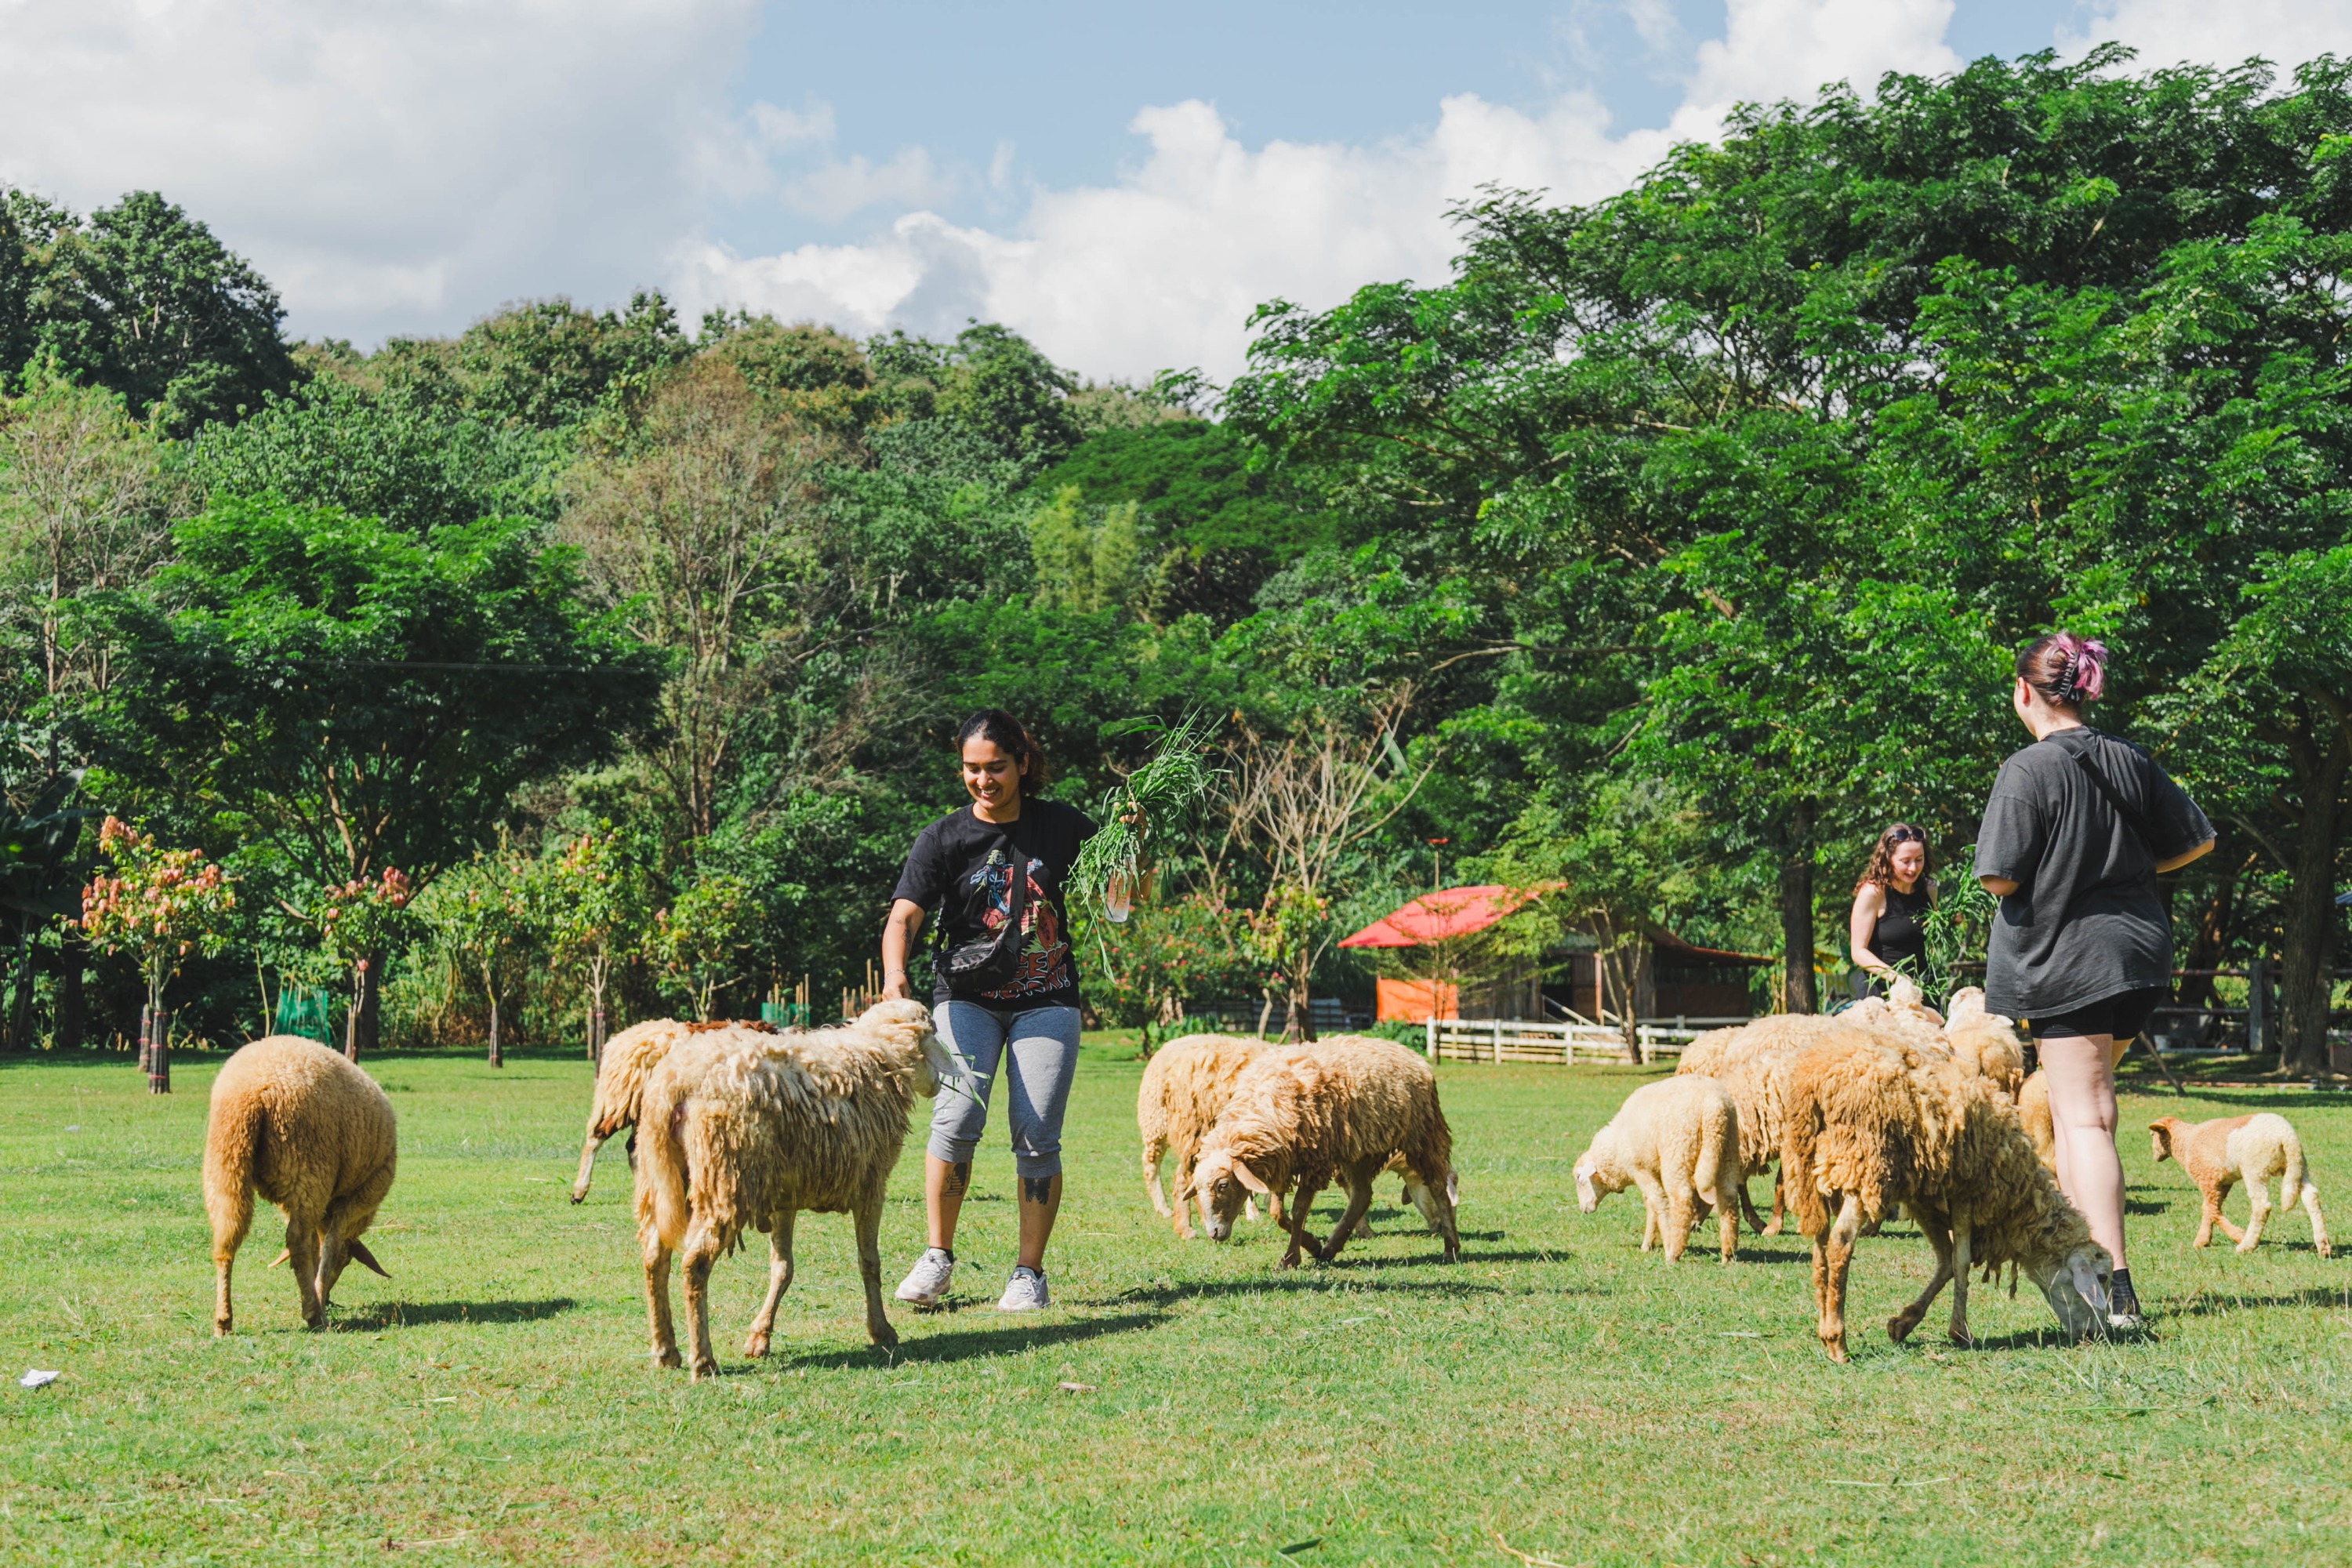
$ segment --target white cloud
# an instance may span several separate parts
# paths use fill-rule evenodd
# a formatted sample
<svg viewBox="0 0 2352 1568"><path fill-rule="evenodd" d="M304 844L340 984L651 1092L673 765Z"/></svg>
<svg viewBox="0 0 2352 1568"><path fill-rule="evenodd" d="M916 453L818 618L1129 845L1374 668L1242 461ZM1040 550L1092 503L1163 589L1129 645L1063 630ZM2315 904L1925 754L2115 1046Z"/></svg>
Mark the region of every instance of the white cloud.
<svg viewBox="0 0 2352 1568"><path fill-rule="evenodd" d="M713 150L742 133L727 123L725 83L759 19L755 0L0 0L0 177L89 209L134 188L162 189L257 264L289 300L291 329L373 339L391 331L446 330L512 297L563 291L604 300L654 282L666 238L689 230L704 209L705 181L721 173Z"/></svg>
<svg viewBox="0 0 2352 1568"><path fill-rule="evenodd" d="M2061 34L2060 46L2068 56L2078 57L2098 42L2121 41L2137 49L2139 68L2155 68L2189 61L2231 67L2257 55L2288 69L2323 52L2352 54L2352 0L2104 0L2082 26Z"/></svg>
<svg viewBox="0 0 2352 1568"><path fill-rule="evenodd" d="M1867 94L1886 71L1948 73L1962 62L1942 40L1954 9L1953 0L1730 0L1723 37L1700 43L1684 106L1673 119L1676 136L1694 139L1712 134L1734 103L1807 97L1824 84L1843 79Z"/></svg>

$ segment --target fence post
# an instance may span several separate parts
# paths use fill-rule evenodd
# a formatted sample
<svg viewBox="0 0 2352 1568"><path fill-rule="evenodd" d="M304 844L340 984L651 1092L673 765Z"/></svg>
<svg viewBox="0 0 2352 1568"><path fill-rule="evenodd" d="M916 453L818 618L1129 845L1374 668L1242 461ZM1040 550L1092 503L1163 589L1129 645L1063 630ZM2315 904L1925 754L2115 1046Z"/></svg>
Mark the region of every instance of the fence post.
<svg viewBox="0 0 2352 1568"><path fill-rule="evenodd" d="M2249 965L2248 1012L2248 1049L2250 1054L2262 1054L2267 1047L2266 1043L2269 1033L2267 1015L2268 964L2266 956L2257 955Z"/></svg>
<svg viewBox="0 0 2352 1568"><path fill-rule="evenodd" d="M1426 1043L1426 1053L1429 1060L1433 1064L1439 1060L1439 1046L1437 1021L1433 1009L1431 1015L1425 1021Z"/></svg>
<svg viewBox="0 0 2352 1568"><path fill-rule="evenodd" d="M1496 1018L1492 1025L1492 1060L1495 1065L1502 1065L1502 1021Z"/></svg>

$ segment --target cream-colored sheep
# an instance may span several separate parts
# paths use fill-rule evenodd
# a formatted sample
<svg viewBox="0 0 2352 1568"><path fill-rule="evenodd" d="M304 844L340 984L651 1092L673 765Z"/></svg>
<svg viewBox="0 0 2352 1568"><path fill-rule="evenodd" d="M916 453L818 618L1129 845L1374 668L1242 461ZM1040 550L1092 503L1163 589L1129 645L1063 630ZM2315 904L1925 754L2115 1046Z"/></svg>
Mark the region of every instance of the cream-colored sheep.
<svg viewBox="0 0 2352 1568"><path fill-rule="evenodd" d="M1349 1205L1327 1241L1313 1247L1318 1258L1334 1259L1370 1206L1374 1177L1400 1154L1405 1163L1409 1196L1443 1240L1445 1259L1459 1259L1450 1134L1430 1067L1420 1056L1391 1041L1358 1036L1320 1041L1281 1053L1245 1075L1204 1142L1192 1187L1212 1239L1227 1240L1248 1192L1270 1196L1297 1183L1288 1209L1289 1242L1281 1263L1294 1268L1309 1242L1305 1226L1316 1195L1335 1178L1346 1187Z"/></svg>
<svg viewBox="0 0 2352 1568"><path fill-rule="evenodd" d="M1783 1136L1783 1181L1802 1232L1812 1240L1818 1335L1833 1360L1846 1360L1843 1296L1854 1241L1865 1221L1887 1216L1898 1203L1928 1237L1938 1265L1926 1290L1886 1325L1896 1342L1907 1337L1948 1281L1955 1287L1950 1333L1955 1342L1968 1343L1966 1308L1969 1268L2012 1262L2041 1289L2067 1332L2078 1336L2104 1331L2113 1263L2038 1160L2014 1110L1984 1080L1937 1052L1906 1047L1901 1032L1857 1029L1820 1041L1799 1055L1790 1072ZM1832 1217L1824 1200L1833 1194L1841 1203Z"/></svg>
<svg viewBox="0 0 2352 1568"><path fill-rule="evenodd" d="M1171 1218L1176 1235L1189 1240L1193 1234L1186 1211L1191 1205L1193 1172L1201 1142L1231 1099L1236 1084L1252 1063L1280 1048L1255 1037L1223 1035L1192 1035L1169 1041L1152 1054L1138 1089L1137 1114L1146 1191L1157 1213ZM1174 1188L1179 1199L1171 1208L1161 1185L1160 1163L1171 1149L1175 1154Z"/></svg>
<svg viewBox="0 0 2352 1568"><path fill-rule="evenodd" d="M1954 993L1942 1030L1945 1044L1956 1061L1987 1081L2015 1103L2023 1080L2023 1047L2013 1020L1987 1011L1982 989L1967 986Z"/></svg>
<svg viewBox="0 0 2352 1568"><path fill-rule="evenodd" d="M644 1084L652 1068L696 1027L674 1019L655 1019L639 1022L613 1036L604 1046L576 1176L570 1194L574 1205L583 1201L590 1188L595 1155L603 1143L636 1124Z"/></svg>
<svg viewBox="0 0 2352 1568"><path fill-rule="evenodd" d="M750 1226L771 1233L771 1285L744 1343L747 1355L765 1354L778 1306L793 1275L792 1237L797 1214L803 1210L852 1214L872 1341L880 1347L897 1344L881 1296L878 1228L887 1182L903 1146L913 1100L960 1077L921 1003L894 999L876 1004L850 1024L832 1029L774 1034L731 1027L688 1038L654 1068L644 1086L635 1195L655 1358L665 1367L679 1364L667 1288L670 1258L678 1256L684 1277L695 1378L716 1373L707 1311L709 1271Z"/></svg>
<svg viewBox="0 0 2352 1568"><path fill-rule="evenodd" d="M1580 1210L1591 1215L1604 1194L1636 1186L1642 1194L1645 1215L1642 1249L1649 1250L1654 1237L1662 1237L1667 1263L1678 1262L1693 1227L1712 1206L1718 1215L1721 1261L1730 1263L1736 1255L1739 1215L1734 1198L1743 1180L1738 1110L1725 1085L1710 1077L1677 1076L1635 1089L1610 1121L1598 1131L1573 1168Z"/></svg>
<svg viewBox="0 0 2352 1568"><path fill-rule="evenodd" d="M2044 1071L2038 1069L2024 1079L2018 1091L2017 1103L2020 1119L2041 1163L2054 1175L2056 1171L2056 1152L2053 1118L2050 1104L2048 1080Z"/></svg>
<svg viewBox="0 0 2352 1568"><path fill-rule="evenodd" d="M1774 1175L1769 1222L1759 1215L1747 1190L1745 1175L1774 1173L1780 1153L1781 1112L1789 1066L1799 1049L1852 1026L1844 1016L1781 1014L1764 1016L1743 1026L1709 1032L1696 1038L1677 1063L1676 1076L1711 1078L1721 1083L1738 1109L1743 1177L1737 1189L1737 1199L1748 1225L1760 1235L1780 1235L1783 1228L1784 1195L1779 1177Z"/></svg>
<svg viewBox="0 0 2352 1568"><path fill-rule="evenodd" d="M2200 1190L2203 1211L2194 1246L2206 1248L2217 1223L2242 1254L2257 1247L2271 1212L2267 1184L2273 1176L2281 1180L2279 1207L2291 1211L2300 1203L2310 1218L2316 1253L2326 1258L2332 1251L2315 1184L2309 1182L2298 1135L2284 1116L2266 1112L2187 1124L2171 1116L2149 1123L2156 1162L2177 1159ZM2248 1226L2242 1232L2222 1215L2222 1204L2231 1187L2243 1179L2252 1206Z"/></svg>
<svg viewBox="0 0 2352 1568"><path fill-rule="evenodd" d="M337 1052L300 1037L273 1036L248 1044L233 1054L216 1077L211 1093L203 1169L204 1201L211 1226L217 1281L214 1326L216 1336L232 1332L232 1265L249 1229L256 1191L287 1214L286 1249L295 1273L303 1321L310 1329L323 1328L331 1290L350 1258L382 1275L385 1272L358 1237L368 1229L394 1177L397 1150L396 1121L389 1100L375 1081Z"/></svg>

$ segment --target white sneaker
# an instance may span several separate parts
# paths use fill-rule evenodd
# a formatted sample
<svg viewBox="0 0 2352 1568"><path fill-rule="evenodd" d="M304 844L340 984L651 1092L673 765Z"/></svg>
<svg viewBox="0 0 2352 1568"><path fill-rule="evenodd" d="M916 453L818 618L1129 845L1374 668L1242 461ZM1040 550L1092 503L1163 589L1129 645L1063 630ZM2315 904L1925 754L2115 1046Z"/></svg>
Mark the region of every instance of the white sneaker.
<svg viewBox="0 0 2352 1568"><path fill-rule="evenodd" d="M998 1306L999 1311L1013 1312L1033 1311L1045 1309L1050 1303L1046 1279L1039 1270L1020 1265L1013 1271Z"/></svg>
<svg viewBox="0 0 2352 1568"><path fill-rule="evenodd" d="M896 1299L903 1302L927 1307L936 1305L948 1296L954 1266L953 1255L943 1248L930 1247L924 1252L895 1291Z"/></svg>

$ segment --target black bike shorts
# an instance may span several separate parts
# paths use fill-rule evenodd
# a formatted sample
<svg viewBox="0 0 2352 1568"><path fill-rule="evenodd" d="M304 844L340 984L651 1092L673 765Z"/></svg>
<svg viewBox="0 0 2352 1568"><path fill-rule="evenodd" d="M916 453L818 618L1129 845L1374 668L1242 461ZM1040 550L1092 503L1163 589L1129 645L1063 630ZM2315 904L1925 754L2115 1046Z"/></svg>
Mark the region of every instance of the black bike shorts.
<svg viewBox="0 0 2352 1568"><path fill-rule="evenodd" d="M2031 1033L2037 1038L2051 1037L2080 1037L2105 1035L2124 1042L2137 1037L2167 994L2164 988L2151 987L2117 994L2060 1014L2030 1019Z"/></svg>

